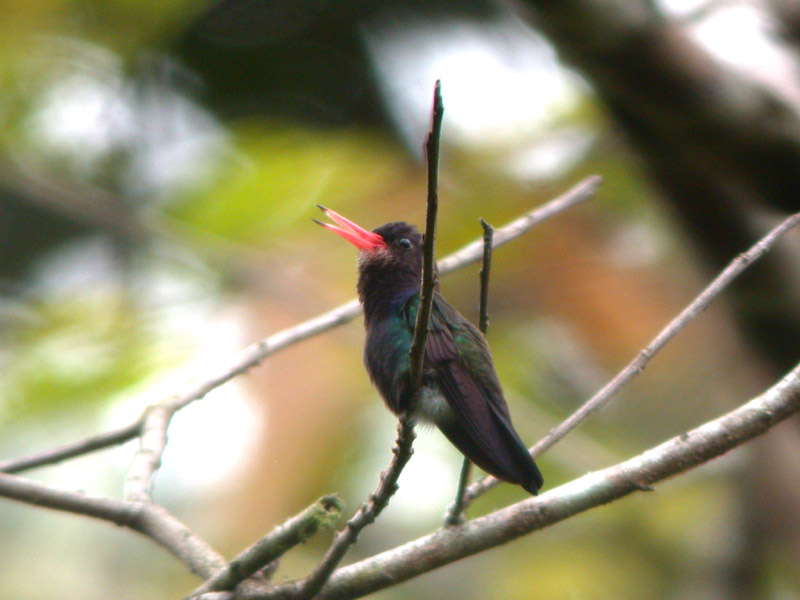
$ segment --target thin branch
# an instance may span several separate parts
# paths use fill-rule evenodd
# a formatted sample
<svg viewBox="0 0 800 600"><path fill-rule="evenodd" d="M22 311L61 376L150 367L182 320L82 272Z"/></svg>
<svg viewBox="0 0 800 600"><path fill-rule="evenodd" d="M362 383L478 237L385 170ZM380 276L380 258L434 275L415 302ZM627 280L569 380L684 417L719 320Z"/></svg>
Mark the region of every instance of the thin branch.
<svg viewBox="0 0 800 600"><path fill-rule="evenodd" d="M30 504L105 520L120 526L129 526L137 517L137 513L141 508L139 504L116 499L60 489L22 477L8 474L0 473L0 496L21 501Z"/></svg>
<svg viewBox="0 0 800 600"><path fill-rule="evenodd" d="M15 473L42 466L54 464L67 459L83 455L101 449L125 443L139 435L141 424L141 419L124 427L90 437L16 459L7 460L0 462L0 473Z"/></svg>
<svg viewBox="0 0 800 600"><path fill-rule="evenodd" d="M254 574L262 568L277 559L293 547L304 542L312 536L322 527L331 527L341 514L341 501L335 496L325 496L299 514L283 523L239 555L191 594L191 599L210 592L232 590L240 583Z"/></svg>
<svg viewBox="0 0 800 600"><path fill-rule="evenodd" d="M570 416L556 427L550 430L531 450L533 457L537 457L554 445L589 417L604 406L628 383L644 370L650 359L695 318L704 311L719 294L737 277L754 262L764 255L781 237L800 222L800 213L796 213L783 221L747 251L736 258L614 378ZM472 484L467 491L465 502L468 506L473 500L499 483L496 478L488 476Z"/></svg>
<svg viewBox="0 0 800 600"><path fill-rule="evenodd" d="M14 475L0 473L0 496L39 506L86 516L110 522L136 531L152 539L175 555L194 573L205 579L224 566L224 560L210 546L164 509L154 504L128 501L60 489L51 486Z"/></svg>
<svg viewBox="0 0 800 600"><path fill-rule="evenodd" d="M493 243L494 228L481 217L480 222L483 229L483 256L482 267L480 273L480 292L479 315L479 330L485 335L487 334L489 322L488 305L488 299Z"/></svg>
<svg viewBox="0 0 800 600"><path fill-rule="evenodd" d="M648 488L653 484L707 462L764 433L777 424L800 411L800 364L769 390L735 410L619 464L584 476L540 495L472 520L457 528L444 528L404 545L337 570L316 600L351 600L392 586L460 559L483 551L559 522L577 514ZM258 594L244 596L250 600L288 600L292 597L292 585L284 585Z"/></svg>
<svg viewBox="0 0 800 600"><path fill-rule="evenodd" d="M570 208L586 201L593 196L602 181L600 176L595 175L586 178L560 196L540 206L526 214L495 230L493 238L493 249L498 248L519 237L540 223ZM441 260L438 264L440 274L446 274L481 260L483 252L482 238L472 242Z"/></svg>
<svg viewBox="0 0 800 600"><path fill-rule="evenodd" d="M203 397L211 391L259 364L273 354L293 345L351 321L361 314L362 308L356 298L333 309L293 326L280 331L245 348L234 356L229 363L222 365L217 371L188 382L183 389L162 402L172 413ZM0 472L17 472L31 468L55 463L113 445L123 443L136 437L145 416L133 423L113 432L88 438L51 450L16 459L8 460L0 464ZM601 181L600 176L591 176L578 183L564 194L542 205L495 231L494 242L495 248L521 236L540 223L570 208L587 201L593 196ZM482 243L478 239L439 261L439 272L444 275L479 261L482 254ZM149 479L142 470L139 474L129 472L132 479L137 479L138 490L147 489ZM147 464L159 464L154 461Z"/></svg>
<svg viewBox="0 0 800 600"><path fill-rule="evenodd" d="M421 288L413 338L410 348L410 367L409 371L410 387L410 397L414 398L421 385L426 342L436 280L435 263L435 249L436 223L438 211L438 172L440 137L444 109L441 94L441 82L437 80L434 89L434 98L431 125L425 145L426 152L428 181L427 198L426 224L423 242L423 259Z"/></svg>
<svg viewBox="0 0 800 600"><path fill-rule="evenodd" d="M488 298L492 252L492 247L494 228L481 217L480 222L483 229L483 260L480 275L479 329L486 336L489 323L488 306ZM472 462L464 456L455 499L446 512L445 525L452 526L459 524L464 520L465 503L464 499L471 475L472 469Z"/></svg>
<svg viewBox="0 0 800 600"><path fill-rule="evenodd" d="M308 577L301 581L292 585L292 600L306 600L316 596L326 583L336 567L349 549L357 540L359 533L367 526L373 522L386 506L398 487L397 482L400 474L413 453L413 441L415 437L413 420L401 416L397 426L398 436L392 451L394 455L387 469L381 473L379 484L367 503L361 505L344 529L338 533L322 560Z"/></svg>

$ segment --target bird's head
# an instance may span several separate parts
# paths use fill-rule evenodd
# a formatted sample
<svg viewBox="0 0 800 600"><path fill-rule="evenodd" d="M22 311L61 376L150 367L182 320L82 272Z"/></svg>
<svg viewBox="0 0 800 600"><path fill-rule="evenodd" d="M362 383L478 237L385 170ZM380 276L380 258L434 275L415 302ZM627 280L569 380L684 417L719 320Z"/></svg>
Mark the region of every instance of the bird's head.
<svg viewBox="0 0 800 600"><path fill-rule="evenodd" d="M339 235L357 247L359 251L359 279L358 288L362 301L369 295L382 295L403 291L419 289L422 267L422 236L413 225L403 222L391 222L369 231L330 209L319 206L337 225L316 221L317 223Z"/></svg>

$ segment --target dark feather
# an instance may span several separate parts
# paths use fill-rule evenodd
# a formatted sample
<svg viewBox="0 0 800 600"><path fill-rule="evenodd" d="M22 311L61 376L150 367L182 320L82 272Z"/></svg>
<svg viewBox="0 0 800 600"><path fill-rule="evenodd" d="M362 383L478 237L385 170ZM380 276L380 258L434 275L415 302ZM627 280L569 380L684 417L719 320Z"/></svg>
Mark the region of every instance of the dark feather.
<svg viewBox="0 0 800 600"><path fill-rule="evenodd" d="M434 371L440 389L456 417L456 424L440 423L440 428L456 447L478 466L501 479L519 484L534 494L543 483L541 474L513 427L501 387L493 367L488 346L483 335L440 296L435 296L426 352L425 368Z"/></svg>

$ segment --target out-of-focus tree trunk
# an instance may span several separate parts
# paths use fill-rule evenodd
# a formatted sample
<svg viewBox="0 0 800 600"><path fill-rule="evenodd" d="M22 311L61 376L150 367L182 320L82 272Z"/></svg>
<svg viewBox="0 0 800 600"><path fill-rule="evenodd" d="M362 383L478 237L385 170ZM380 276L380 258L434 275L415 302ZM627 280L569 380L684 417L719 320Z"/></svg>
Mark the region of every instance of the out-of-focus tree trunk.
<svg viewBox="0 0 800 600"><path fill-rule="evenodd" d="M644 159L645 165L662 189L686 229L714 271L755 241L765 226L758 216L764 208L788 212L800 209L800 113L779 95L723 66L692 40L680 23L666 19L644 0L600 2L593 0L526 0L533 20L557 46L564 59L581 71L601 97ZM800 347L800 294L785 258L777 254L750 275L735 290L734 304L741 326L776 372L783 372L796 361Z"/></svg>
<svg viewBox="0 0 800 600"><path fill-rule="evenodd" d="M759 237L765 213L800 211L800 113L776 93L721 65L692 39L680 23L666 19L646 0L597 1L593 0L525 0L533 21L557 46L563 58L587 77L641 156L650 173L711 269L717 270ZM800 291L796 284L797 256L775 253L731 290L735 314L753 347L761 352L765 364L777 373L788 369L800 354ZM798 541L788 527L771 539L762 532L771 507L787 495L779 477L772 479L765 475L773 461L762 448L750 455L750 475L738 480L742 505L742 531L748 533L728 563L728 581L719 581L720 588L740 599L762 597L759 576L775 543L794 548ZM786 39L800 43L800 10L791 2L775 0L772 8L784 21ZM798 440L783 440L797 451Z"/></svg>

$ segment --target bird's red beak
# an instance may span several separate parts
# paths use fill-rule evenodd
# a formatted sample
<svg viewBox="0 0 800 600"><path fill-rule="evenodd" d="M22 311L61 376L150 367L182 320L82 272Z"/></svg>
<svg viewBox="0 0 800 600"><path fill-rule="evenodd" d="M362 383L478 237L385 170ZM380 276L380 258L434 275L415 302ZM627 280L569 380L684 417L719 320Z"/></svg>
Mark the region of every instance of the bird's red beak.
<svg viewBox="0 0 800 600"><path fill-rule="evenodd" d="M332 210L320 205L316 205L339 226L325 223L315 220L315 222L337 234L353 244L360 250L370 251L382 247L387 247L384 239L378 234L369 231L363 228Z"/></svg>

